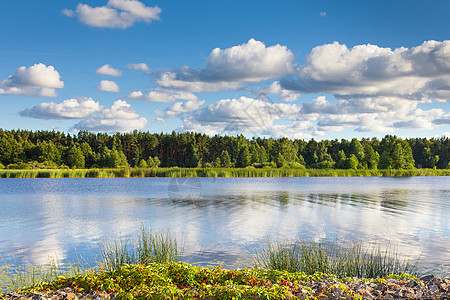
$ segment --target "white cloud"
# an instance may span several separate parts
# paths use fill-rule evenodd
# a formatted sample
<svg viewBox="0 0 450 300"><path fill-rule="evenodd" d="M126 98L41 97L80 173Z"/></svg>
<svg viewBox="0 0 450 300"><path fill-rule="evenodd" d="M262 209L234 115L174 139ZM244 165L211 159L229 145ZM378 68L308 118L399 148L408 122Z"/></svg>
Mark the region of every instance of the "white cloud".
<svg viewBox="0 0 450 300"><path fill-rule="evenodd" d="M119 70L114 68L108 64L105 64L96 70L96 74L103 75L113 76L117 77L122 76L122 71Z"/></svg>
<svg viewBox="0 0 450 300"><path fill-rule="evenodd" d="M419 102L407 100L395 97L377 97L357 99L352 98L350 99L339 99L337 103L333 104L327 101L325 96L319 96L311 102L302 104L301 113L306 114L357 114L366 113L389 112L398 112L407 113L416 108Z"/></svg>
<svg viewBox="0 0 450 300"><path fill-rule="evenodd" d="M192 112L198 110L205 102L205 100L198 101L196 100L189 100L191 101L181 102L177 102L162 111L160 110L156 110L155 113L159 116L158 121L162 121L176 117L178 117L186 113Z"/></svg>
<svg viewBox="0 0 450 300"><path fill-rule="evenodd" d="M92 27L109 28L119 28L124 29L132 26L137 22L142 22L149 23L154 20L160 20L161 9L157 6L150 7L137 0L109 0L106 6L92 7L86 4L79 3L75 11L68 9L63 9L62 12L65 16L71 17L76 16L80 22Z"/></svg>
<svg viewBox="0 0 450 300"><path fill-rule="evenodd" d="M157 89L151 91L147 94L145 94L141 91L134 91L128 94L127 97L128 99L148 101L151 102L161 102L165 103L170 102L175 102L178 100L198 101L198 97L189 92L178 91L159 88L155 88Z"/></svg>
<svg viewBox="0 0 450 300"><path fill-rule="evenodd" d="M103 80L96 86L96 89L99 91L116 92L116 93L120 91L120 90L119 86L113 81Z"/></svg>
<svg viewBox="0 0 450 300"><path fill-rule="evenodd" d="M219 133L226 134L234 134L237 132L249 132L255 134L264 134L270 132L274 125L274 121L282 119L293 119L297 117L300 109L297 105L280 103L273 103L262 100L245 97L241 97L238 99L224 99L200 109L186 117L184 121L182 130L189 131L197 131L209 134L215 134Z"/></svg>
<svg viewBox="0 0 450 300"><path fill-rule="evenodd" d="M300 93L295 91L289 90L282 88L279 82L280 81L276 81L274 82L268 86L260 90L260 93L263 93L269 95L274 95L278 96L279 100L286 101L293 101L297 100L300 95Z"/></svg>
<svg viewBox="0 0 450 300"><path fill-rule="evenodd" d="M410 49L402 47L396 49L384 48L374 45L359 45L349 48L336 42L314 48L307 57L305 65L298 67L295 75L290 75L281 79L280 84L282 88L301 93L322 93L331 94L336 101L332 104L323 95L309 102L303 103L301 109L301 117L317 121L318 132L340 131L350 127L362 132L392 132L398 129L432 130L435 126L447 124L443 110L437 109L423 110L418 107L422 103L430 103L435 100L442 102L450 100L450 41L428 41Z"/></svg>
<svg viewBox="0 0 450 300"><path fill-rule="evenodd" d="M137 63L133 64L129 64L125 67L128 69L138 70L146 72L150 71L150 70L147 64L143 63Z"/></svg>
<svg viewBox="0 0 450 300"><path fill-rule="evenodd" d="M182 89L199 92L204 91L216 91L240 88L245 82L258 82L269 79L276 78L293 72L294 68L293 64L294 56L286 46L276 45L267 47L262 42L251 39L246 43L222 50L218 48L214 49L207 58L205 63L205 67L199 70L186 67L164 71L160 73L156 82L162 86Z"/></svg>
<svg viewBox="0 0 450 300"><path fill-rule="evenodd" d="M434 124L441 125L450 125L450 113L448 113L440 116L434 120ZM450 135L446 135L449 137L450 137Z"/></svg>
<svg viewBox="0 0 450 300"><path fill-rule="evenodd" d="M55 88L64 88L64 82L60 80L60 73L52 66L47 66L41 63L39 63L29 67L22 66L17 69L14 75L9 76L9 78L0 82L0 94L11 95L22 95L48 97L56 97L57 95Z"/></svg>
<svg viewBox="0 0 450 300"><path fill-rule="evenodd" d="M361 132L393 132L397 129L402 128L426 130L434 129L434 125L445 124L442 120L446 118L443 109L436 109L424 110L417 108L418 102L412 102L404 99L386 98L363 99L363 101L349 100L340 100L335 104L328 102L324 96L320 96L309 103L302 104L301 113L302 117L309 114L312 120L317 120L317 126L318 130L323 132L332 131L341 131L349 127Z"/></svg>
<svg viewBox="0 0 450 300"><path fill-rule="evenodd" d="M91 115L73 126L75 130L102 131L113 133L116 132L128 132L136 129L139 130L144 129L148 122L147 119L138 115L134 109L132 109L130 104L122 100L117 100L110 108L104 107L98 112Z"/></svg>
<svg viewBox="0 0 450 300"><path fill-rule="evenodd" d="M21 116L49 120L80 119L82 120L72 127L76 130L103 131L112 133L117 132L127 132L136 129L140 130L146 127L148 120L140 116L127 102L120 100L115 101L111 107L102 106L97 102L90 98L81 98L77 99L68 99L59 103L49 102L40 104L31 108L23 109L20 113Z"/></svg>
<svg viewBox="0 0 450 300"><path fill-rule="evenodd" d="M73 17L74 15L74 11L69 9L63 9L61 12L62 14L68 17Z"/></svg>
<svg viewBox="0 0 450 300"><path fill-rule="evenodd" d="M31 108L23 109L19 114L24 117L28 117L40 119L81 119L89 116L96 112L100 111L101 107L99 103L90 98L82 98L78 99L69 99L65 100L60 103L49 102L45 102Z"/></svg>
<svg viewBox="0 0 450 300"><path fill-rule="evenodd" d="M402 47L393 50L389 48L382 48L375 45L359 45L349 48L336 42L316 47L311 52L306 59L306 65L298 67L296 75L284 78L281 82L282 87L293 90L306 93L327 92L341 98L355 98L376 97L380 96L402 98L408 100L422 100L432 97L448 96L450 77L450 41L439 42L435 41L427 41L421 45L410 49Z"/></svg>
<svg viewBox="0 0 450 300"><path fill-rule="evenodd" d="M224 82L226 81L209 82L201 81L197 79L193 79L193 81L185 80L178 80L179 74L178 72L180 69L179 70L169 71L162 74L157 78L157 83L161 86L169 88L174 88L188 91L193 92L218 92L226 90L236 90L242 87L244 83L238 82Z"/></svg>

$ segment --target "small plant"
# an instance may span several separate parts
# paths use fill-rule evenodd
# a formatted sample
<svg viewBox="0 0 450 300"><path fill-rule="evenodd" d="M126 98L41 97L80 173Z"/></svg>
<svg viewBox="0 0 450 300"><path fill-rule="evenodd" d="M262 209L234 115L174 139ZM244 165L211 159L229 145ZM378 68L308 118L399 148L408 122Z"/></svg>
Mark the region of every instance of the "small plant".
<svg viewBox="0 0 450 300"><path fill-rule="evenodd" d="M153 232L145 229L145 227L142 227L138 234L135 244L131 243L130 239L118 238L111 241L104 242L101 246L101 251L105 268L112 270L116 270L125 265L136 264L148 265L151 263L161 263L179 261L182 252L175 237L173 237L170 231L162 232Z"/></svg>
<svg viewBox="0 0 450 300"><path fill-rule="evenodd" d="M255 266L282 271L295 272L301 271L307 274L313 274L317 272L334 274L338 276L366 278L374 278L386 276L390 274L397 274L406 273L417 275L417 262L413 264L403 261L399 259L397 250L388 246L383 250L379 245L371 249L364 249L360 243L354 242L347 246L340 246L337 242L331 243L318 243L311 241L298 241L294 243L275 241L268 240L266 248L257 250L252 254Z"/></svg>
<svg viewBox="0 0 450 300"><path fill-rule="evenodd" d="M52 281L62 276L67 277L75 276L86 272L87 268L81 265L77 257L77 262L74 264L59 265L56 259L51 259L48 264L36 266L30 263L20 264L8 264L3 260L4 265L0 267L0 299L2 291L9 292L15 291L26 286L30 286Z"/></svg>

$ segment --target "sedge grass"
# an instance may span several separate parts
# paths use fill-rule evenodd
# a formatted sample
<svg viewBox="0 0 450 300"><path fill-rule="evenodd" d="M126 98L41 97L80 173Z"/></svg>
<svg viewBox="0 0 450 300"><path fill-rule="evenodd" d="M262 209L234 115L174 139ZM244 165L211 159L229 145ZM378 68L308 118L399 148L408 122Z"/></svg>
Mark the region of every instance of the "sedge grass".
<svg viewBox="0 0 450 300"><path fill-rule="evenodd" d="M101 248L101 252L103 260L103 267L110 270L116 270L124 265L137 264L147 265L151 263L156 263L175 262L180 260L182 252L182 249L179 245L176 239L168 229L166 232L161 231L157 232L153 232L142 226L134 242L129 238L117 238L102 243Z"/></svg>
<svg viewBox="0 0 450 300"><path fill-rule="evenodd" d="M360 243L353 242L346 246L341 246L337 242L329 243L318 243L311 241L297 241L293 244L288 241L271 240L267 239L267 245L261 249L257 249L252 255L255 266L270 269L292 272L303 272L307 274L313 274L317 272L333 274L343 277L374 278L386 276L390 274L395 274L408 273L414 275L418 275L417 262L413 264L399 259L397 249L390 246L383 248L376 246L370 249L364 249Z"/></svg>
<svg viewBox="0 0 450 300"><path fill-rule="evenodd" d="M75 263L71 264L60 265L57 260L51 259L47 264L41 265L35 265L29 262L20 264L8 264L2 260L3 265L0 268L0 299L3 292L14 292L23 287L35 285L45 282L50 282L61 277L70 277L79 275L85 273L88 269L88 267L81 264L78 258L77 258Z"/></svg>
<svg viewBox="0 0 450 300"><path fill-rule="evenodd" d="M0 178L82 178L86 177L95 178L120 177L364 177L370 176L397 177L426 176L450 176L450 169L426 169L396 170L392 169L386 170L375 170L325 169L313 169L265 168L260 169L250 168L182 168L175 167L171 168L130 168L108 169L87 169L73 170L59 169L11 170L0 170Z"/></svg>

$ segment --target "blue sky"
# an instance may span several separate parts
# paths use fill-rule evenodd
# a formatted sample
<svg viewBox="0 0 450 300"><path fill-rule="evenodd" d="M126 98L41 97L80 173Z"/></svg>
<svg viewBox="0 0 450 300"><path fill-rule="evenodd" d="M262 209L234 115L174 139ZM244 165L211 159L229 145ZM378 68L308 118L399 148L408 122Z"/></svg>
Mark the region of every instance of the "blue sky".
<svg viewBox="0 0 450 300"><path fill-rule="evenodd" d="M74 133L80 130L107 132L139 130L156 132L177 130L232 135L243 132L247 137L255 136L327 139L360 137L381 137L389 133L404 137L437 137L450 134L450 36L449 1L424 0L370 1L170 1L164 0L34 1L3 1L0 5L0 127L6 129L57 130Z"/></svg>

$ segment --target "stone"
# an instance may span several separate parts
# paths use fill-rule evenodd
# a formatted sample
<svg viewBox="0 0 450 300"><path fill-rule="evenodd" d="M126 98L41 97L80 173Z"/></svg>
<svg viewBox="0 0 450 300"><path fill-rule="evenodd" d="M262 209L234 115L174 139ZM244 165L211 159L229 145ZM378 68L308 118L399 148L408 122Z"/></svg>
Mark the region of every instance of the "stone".
<svg viewBox="0 0 450 300"><path fill-rule="evenodd" d="M74 293L70 292L68 294L67 292L66 299L69 300L78 300L78 298Z"/></svg>
<svg viewBox="0 0 450 300"><path fill-rule="evenodd" d="M434 278L434 275L427 275L422 277L421 276L420 280L427 281L428 281Z"/></svg>

